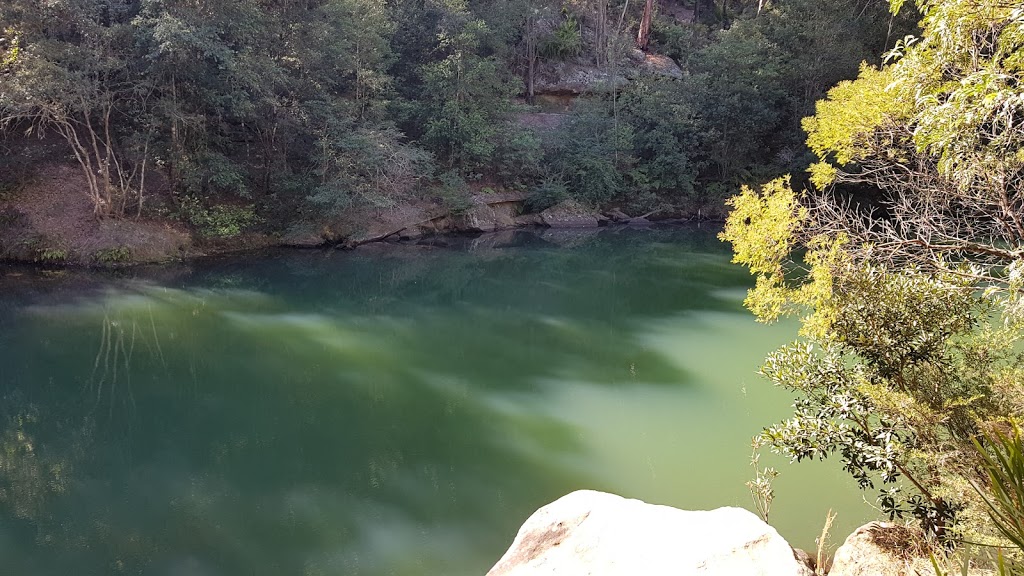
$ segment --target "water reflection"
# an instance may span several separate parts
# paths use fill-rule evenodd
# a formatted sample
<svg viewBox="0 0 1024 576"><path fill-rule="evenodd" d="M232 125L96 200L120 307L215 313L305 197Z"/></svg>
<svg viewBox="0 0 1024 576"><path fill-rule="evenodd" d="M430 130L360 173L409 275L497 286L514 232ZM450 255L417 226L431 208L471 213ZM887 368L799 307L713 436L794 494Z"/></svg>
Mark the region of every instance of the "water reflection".
<svg viewBox="0 0 1024 576"><path fill-rule="evenodd" d="M396 247L351 253L282 253L245 261L215 260L191 265L161 283L137 276L66 284L47 295L6 293L0 305L5 433L17 458L4 460L2 485L27 512L6 504L0 519L0 554L21 574L481 574L498 557L527 513L556 496L580 487L612 490L673 504L703 507L745 503L747 439L788 402L767 392L747 400L737 390L772 344L760 341L739 305L746 279L707 232L656 230L571 237L572 250L561 249L552 238L506 236L452 248ZM17 443L22 428L32 451ZM810 523L797 513L793 525Z"/></svg>

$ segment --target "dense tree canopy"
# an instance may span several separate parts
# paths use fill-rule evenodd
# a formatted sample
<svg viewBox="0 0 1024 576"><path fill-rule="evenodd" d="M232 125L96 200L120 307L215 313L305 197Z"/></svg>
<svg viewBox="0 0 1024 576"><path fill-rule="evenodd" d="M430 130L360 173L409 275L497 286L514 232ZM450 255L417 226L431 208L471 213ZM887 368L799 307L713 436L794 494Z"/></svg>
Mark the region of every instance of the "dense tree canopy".
<svg viewBox="0 0 1024 576"><path fill-rule="evenodd" d="M99 217L172 213L198 226L218 213L252 223L254 209L274 229L358 207L390 208L461 182L540 191L551 183L585 203L614 203L644 211L716 206L732 186L807 165L809 157L799 138L798 122L829 85L855 74L859 63L892 46L891 22L883 4L872 0L806 0L634 3L606 0L444 0L201 0L59 1L12 0L0 6L0 117L8 139L25 133L58 135L82 170ZM627 72L643 24L647 50L672 56L684 71L682 79L635 75L624 85L583 95L558 127L538 131L522 121L523 101L535 103L537 74L563 65L616 79Z"/></svg>

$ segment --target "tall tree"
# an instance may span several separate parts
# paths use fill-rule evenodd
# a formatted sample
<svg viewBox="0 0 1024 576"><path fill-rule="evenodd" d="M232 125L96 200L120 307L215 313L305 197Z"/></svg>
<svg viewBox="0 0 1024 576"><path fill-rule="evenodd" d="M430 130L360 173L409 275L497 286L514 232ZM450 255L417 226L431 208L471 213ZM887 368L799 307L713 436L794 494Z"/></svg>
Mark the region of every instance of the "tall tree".
<svg viewBox="0 0 1024 576"><path fill-rule="evenodd" d="M650 32L654 9L654 0L646 0L645 3L640 23L636 43L637 47L646 52L650 42Z"/></svg>
<svg viewBox="0 0 1024 576"><path fill-rule="evenodd" d="M438 60L424 65L421 72L425 93L417 112L424 129L421 140L450 168L471 169L486 166L492 159L505 133L511 109L511 97L520 91L520 84L502 67L498 57L483 54L490 30L486 23L467 12L455 13L447 20L438 36L436 54L444 56Z"/></svg>

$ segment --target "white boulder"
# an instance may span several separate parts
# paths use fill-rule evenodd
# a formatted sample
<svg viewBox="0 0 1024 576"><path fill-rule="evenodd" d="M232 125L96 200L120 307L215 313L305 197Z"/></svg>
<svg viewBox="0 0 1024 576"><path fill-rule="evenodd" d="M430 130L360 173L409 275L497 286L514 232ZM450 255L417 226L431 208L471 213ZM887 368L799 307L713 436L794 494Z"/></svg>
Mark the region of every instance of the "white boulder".
<svg viewBox="0 0 1024 576"><path fill-rule="evenodd" d="M739 508L721 508L711 511L686 511L593 491L577 491L539 509L523 525L509 550L489 572L487 576L688 576L692 575L811 576L811 570L797 560L791 547L775 530L750 512Z"/></svg>

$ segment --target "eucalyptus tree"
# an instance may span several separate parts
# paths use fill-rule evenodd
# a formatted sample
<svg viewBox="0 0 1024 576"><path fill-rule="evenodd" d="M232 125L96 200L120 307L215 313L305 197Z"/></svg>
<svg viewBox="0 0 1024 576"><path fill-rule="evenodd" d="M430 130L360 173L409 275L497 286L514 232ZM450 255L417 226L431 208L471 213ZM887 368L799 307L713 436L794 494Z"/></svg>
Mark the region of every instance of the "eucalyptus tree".
<svg viewBox="0 0 1024 576"><path fill-rule="evenodd" d="M388 70L395 59L389 42L394 28L391 11L383 0L293 0L242 2L231 0L133 0L121 3L93 0L46 3L15 0L0 5L0 30L4 30L0 91L0 117L6 127L40 133L51 129L62 135L81 167L98 216L121 216L142 211L147 172L163 170L172 191L201 200L222 195L275 197L277 205L301 204L311 183L340 177L335 159L347 155L368 174L377 174L394 185L395 173L369 165L380 148L398 150L403 136L388 123L386 109L393 88ZM341 132L362 134L357 153L373 147L375 154L353 154L352 142L336 137Z"/></svg>
<svg viewBox="0 0 1024 576"><path fill-rule="evenodd" d="M487 0L474 3L473 12L486 22L496 42L496 52L506 63L509 68L522 73L524 86L523 91L527 103L533 104L536 91L536 79L542 60L575 57L582 52L582 37L578 19L564 9L562 0L521 0L517 2L509 2L502 0Z"/></svg>
<svg viewBox="0 0 1024 576"><path fill-rule="evenodd" d="M317 169L307 161L321 147L333 124L380 122L391 85L386 69L393 62L388 39L391 23L385 5L378 0L336 0L241 3L210 1L199 3L170 0L147 0L137 25L145 38L146 58L154 62L154 73L162 87L160 106L168 123L167 155L174 182L183 190L198 192L206 190L247 194L252 192L271 193L290 187L289 181L301 181Z"/></svg>
<svg viewBox="0 0 1024 576"><path fill-rule="evenodd" d="M655 5L654 0L645 0L644 7L638 31L636 43L637 47L644 51L647 51L650 43L650 34L651 26L654 14L654 9Z"/></svg>
<svg viewBox="0 0 1024 576"><path fill-rule="evenodd" d="M523 82L513 74L502 55L503 43L486 21L462 4L450 8L438 17L435 38L430 60L420 66L417 77L422 89L410 106L410 122L418 127L418 141L435 155L444 168L468 175L486 173L501 177L507 167L535 157L538 144L527 131L513 122L513 97L522 92Z"/></svg>

